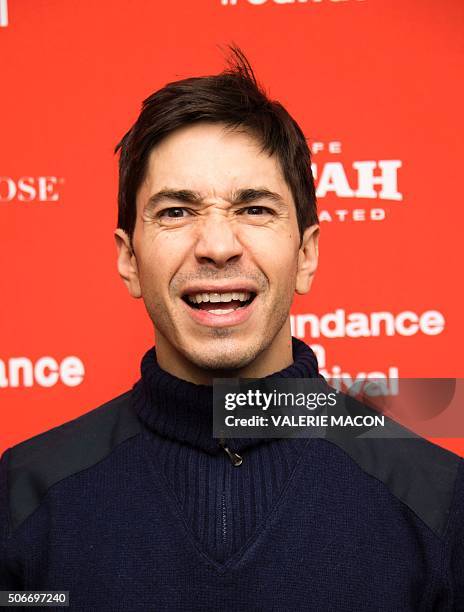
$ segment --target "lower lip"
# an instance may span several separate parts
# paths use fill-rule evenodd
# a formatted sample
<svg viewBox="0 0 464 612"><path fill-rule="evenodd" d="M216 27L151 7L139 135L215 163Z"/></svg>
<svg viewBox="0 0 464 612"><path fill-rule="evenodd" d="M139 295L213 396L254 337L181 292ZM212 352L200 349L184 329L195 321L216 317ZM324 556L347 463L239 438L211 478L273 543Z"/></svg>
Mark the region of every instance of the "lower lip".
<svg viewBox="0 0 464 612"><path fill-rule="evenodd" d="M255 296L254 300L248 305L244 307L241 307L228 314L216 314L212 313L207 310L196 309L189 306L182 299L181 301L191 317L194 321L202 325L212 327L222 327L238 325L246 321L251 315L255 307L258 296ZM226 309L227 303L218 303L218 308Z"/></svg>

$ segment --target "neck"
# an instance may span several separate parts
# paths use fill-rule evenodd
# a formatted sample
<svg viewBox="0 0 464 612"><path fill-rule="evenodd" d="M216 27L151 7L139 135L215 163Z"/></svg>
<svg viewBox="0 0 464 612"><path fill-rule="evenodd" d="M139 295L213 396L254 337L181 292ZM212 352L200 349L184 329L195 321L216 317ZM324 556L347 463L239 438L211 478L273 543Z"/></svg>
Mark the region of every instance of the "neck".
<svg viewBox="0 0 464 612"><path fill-rule="evenodd" d="M161 333L157 330L156 337L156 353L159 366L166 372L178 378L195 384L212 385L214 378L262 378L290 366L293 362L292 340L290 322L288 317L286 322L272 341L270 345L259 351L252 361L242 367L222 369L205 369L192 362L182 349L175 346Z"/></svg>
<svg viewBox="0 0 464 612"><path fill-rule="evenodd" d="M188 443L213 454L223 452L216 439L212 438L213 412L213 389L212 385L195 384L175 376L163 369L157 359L158 347L151 347L143 357L141 365L141 379L134 385L133 400L136 411L148 427L154 430L164 437ZM287 367L269 374L269 378L306 378L319 376L316 357L310 347L300 340L292 338L292 363ZM244 439L230 440L233 450L242 449L263 442L263 438L253 439Z"/></svg>

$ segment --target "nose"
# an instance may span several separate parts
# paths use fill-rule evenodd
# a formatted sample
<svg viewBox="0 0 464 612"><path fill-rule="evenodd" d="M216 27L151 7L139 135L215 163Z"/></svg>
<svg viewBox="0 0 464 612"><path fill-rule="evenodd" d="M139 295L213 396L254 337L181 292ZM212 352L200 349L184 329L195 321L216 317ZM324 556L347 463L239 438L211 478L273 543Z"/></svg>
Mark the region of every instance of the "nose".
<svg viewBox="0 0 464 612"><path fill-rule="evenodd" d="M198 261L202 263L212 263L221 268L231 261L239 259L243 252L243 248L234 230L233 224L226 218L219 214L211 214L199 223L197 239L194 252Z"/></svg>

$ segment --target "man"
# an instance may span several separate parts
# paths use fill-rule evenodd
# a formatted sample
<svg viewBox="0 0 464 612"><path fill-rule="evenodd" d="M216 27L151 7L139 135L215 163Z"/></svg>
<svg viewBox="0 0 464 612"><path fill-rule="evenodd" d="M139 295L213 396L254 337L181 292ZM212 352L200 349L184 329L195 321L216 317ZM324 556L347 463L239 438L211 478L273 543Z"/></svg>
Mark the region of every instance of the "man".
<svg viewBox="0 0 464 612"><path fill-rule="evenodd" d="M214 377L281 379L318 377L317 362L309 346L290 336L289 312L294 293L308 293L317 267L319 232L309 151L301 129L280 104L266 98L242 52L233 48L234 59L222 74L171 83L148 98L136 123L117 146L120 151L119 215L116 233L119 272L132 297L142 298L156 330L156 345L141 360L141 378L130 391L77 419L8 449L1 460L0 587L5 589L69 591L72 610L265 611L464 610L464 561L463 552L464 471L461 459L425 441L308 439L217 439L212 437L212 384Z"/></svg>

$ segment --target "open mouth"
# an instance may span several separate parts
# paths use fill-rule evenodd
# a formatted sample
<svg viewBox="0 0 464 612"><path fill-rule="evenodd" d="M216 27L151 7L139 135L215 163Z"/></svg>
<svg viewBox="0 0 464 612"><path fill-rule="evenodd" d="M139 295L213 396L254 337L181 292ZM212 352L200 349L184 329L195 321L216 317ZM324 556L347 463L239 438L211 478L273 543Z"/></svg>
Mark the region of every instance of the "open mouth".
<svg viewBox="0 0 464 612"><path fill-rule="evenodd" d="M185 295L181 297L187 305L192 308L198 310L204 310L216 315L225 315L247 307L256 298L256 293L241 291L235 291L233 292L225 292L221 293L215 292L205 292Z"/></svg>

